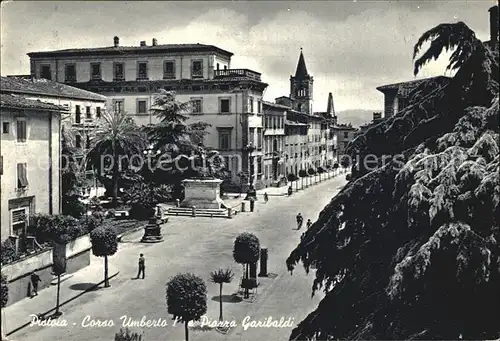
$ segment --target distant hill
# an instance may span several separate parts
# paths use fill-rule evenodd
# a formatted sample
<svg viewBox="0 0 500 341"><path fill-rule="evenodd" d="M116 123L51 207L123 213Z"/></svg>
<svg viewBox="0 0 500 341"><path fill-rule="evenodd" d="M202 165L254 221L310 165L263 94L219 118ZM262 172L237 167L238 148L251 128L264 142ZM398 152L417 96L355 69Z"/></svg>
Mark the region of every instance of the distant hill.
<svg viewBox="0 0 500 341"><path fill-rule="evenodd" d="M358 109L348 109L350 110L340 111L336 113L338 119L338 123L344 124L351 123L353 126L358 127L366 123L371 122L373 116L373 112L382 111L377 109L372 110Z"/></svg>

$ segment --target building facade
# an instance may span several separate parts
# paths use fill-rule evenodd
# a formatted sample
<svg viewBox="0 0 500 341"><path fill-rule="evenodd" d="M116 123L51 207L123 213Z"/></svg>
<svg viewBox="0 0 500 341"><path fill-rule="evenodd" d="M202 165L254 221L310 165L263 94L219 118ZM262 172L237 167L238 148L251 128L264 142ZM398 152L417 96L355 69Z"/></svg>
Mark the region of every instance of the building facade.
<svg viewBox="0 0 500 341"><path fill-rule="evenodd" d="M272 186L280 186L286 184L285 145L285 128L287 111L288 107L273 103L267 102L263 102L264 122L264 170L263 185L267 187Z"/></svg>
<svg viewBox="0 0 500 341"><path fill-rule="evenodd" d="M208 134L203 142L208 147L217 149L226 160L233 181L238 182L243 181L257 185L262 182L263 154L263 129L262 96L267 84L261 81L261 73L246 69L231 69L231 53L215 46L199 44L180 44L160 45L155 38L149 46L142 40L138 46L120 46L119 37L114 37L113 46L98 48L76 49L29 53L31 64L31 72L32 76L52 79L107 96L109 105L116 111L123 111L131 115L138 125L156 124L158 121L149 110L153 104L155 94L161 89L175 92L177 101L192 103L193 111L187 123L193 123L199 121L209 123Z"/></svg>
<svg viewBox="0 0 500 341"><path fill-rule="evenodd" d="M90 143L92 132L96 127L97 121L106 109L107 97L94 93L46 79L37 79L30 76L26 77L12 77L2 77L1 84L1 93L19 94L26 98L56 105L63 107L68 111L69 115L64 115L62 121L62 129L73 136L73 142L76 152L76 161L82 166L82 172L86 173L87 180L84 187L93 185L93 171L84 163L86 154L90 147Z"/></svg>
<svg viewBox="0 0 500 341"><path fill-rule="evenodd" d="M17 244L24 239L20 236L26 235L26 230L29 223L29 216L34 213L56 214L60 212L60 141L61 117L68 113L66 109L53 104L42 102L16 94L1 93L1 164L0 168L1 214L1 231L2 241L10 237Z"/></svg>

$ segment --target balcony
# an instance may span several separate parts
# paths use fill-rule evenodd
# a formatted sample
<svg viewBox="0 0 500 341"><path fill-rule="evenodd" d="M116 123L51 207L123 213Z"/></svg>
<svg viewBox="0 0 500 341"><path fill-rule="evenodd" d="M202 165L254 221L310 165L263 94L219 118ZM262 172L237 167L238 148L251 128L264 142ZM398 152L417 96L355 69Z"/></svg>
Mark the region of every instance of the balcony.
<svg viewBox="0 0 500 341"><path fill-rule="evenodd" d="M215 70L214 73L214 78L216 79L228 77L245 77L253 80L260 81L261 81L261 74L257 72L247 69L226 69L224 70Z"/></svg>

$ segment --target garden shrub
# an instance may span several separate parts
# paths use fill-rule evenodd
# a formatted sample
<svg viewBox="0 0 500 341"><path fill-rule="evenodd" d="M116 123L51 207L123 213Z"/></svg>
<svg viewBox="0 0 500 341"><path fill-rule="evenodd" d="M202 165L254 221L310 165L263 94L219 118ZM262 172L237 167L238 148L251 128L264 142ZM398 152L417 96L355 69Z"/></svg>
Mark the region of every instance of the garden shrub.
<svg viewBox="0 0 500 341"><path fill-rule="evenodd" d="M0 254L1 260L1 264L7 264L19 259L20 255L16 253L14 244L8 239L7 239L1 244L0 249L1 249Z"/></svg>

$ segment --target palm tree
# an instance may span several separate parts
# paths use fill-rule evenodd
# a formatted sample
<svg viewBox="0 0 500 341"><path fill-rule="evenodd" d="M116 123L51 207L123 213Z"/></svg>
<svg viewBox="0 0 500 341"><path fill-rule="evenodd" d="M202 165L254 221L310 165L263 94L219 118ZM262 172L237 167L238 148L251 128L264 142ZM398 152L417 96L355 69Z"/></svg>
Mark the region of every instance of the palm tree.
<svg viewBox="0 0 500 341"><path fill-rule="evenodd" d="M230 269L222 270L224 269L219 269L219 270L211 272L210 277L211 282L216 283L220 285L220 295L219 293L220 310L219 321L222 321L223 319L222 291L224 282L225 283L229 283L233 280L234 275Z"/></svg>
<svg viewBox="0 0 500 341"><path fill-rule="evenodd" d="M91 139L91 143L92 147L87 156L88 160L95 168L100 176L103 177L107 171L111 170L113 200L116 203L118 195L118 187L120 176L126 169L129 164L128 159L134 155L140 155L141 157L146 145L146 136L135 124L130 116L123 112L104 112ZM126 161L125 168L123 162L124 158Z"/></svg>

